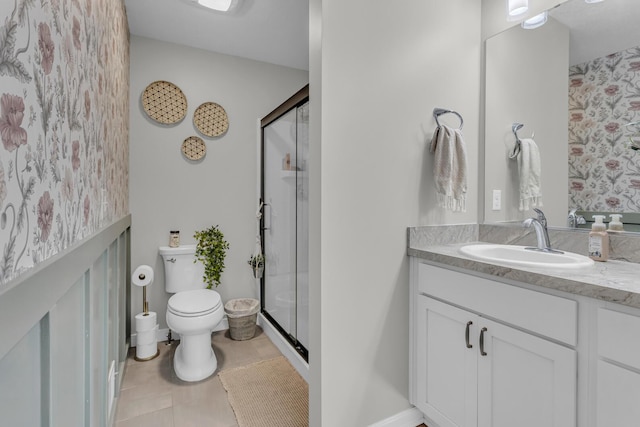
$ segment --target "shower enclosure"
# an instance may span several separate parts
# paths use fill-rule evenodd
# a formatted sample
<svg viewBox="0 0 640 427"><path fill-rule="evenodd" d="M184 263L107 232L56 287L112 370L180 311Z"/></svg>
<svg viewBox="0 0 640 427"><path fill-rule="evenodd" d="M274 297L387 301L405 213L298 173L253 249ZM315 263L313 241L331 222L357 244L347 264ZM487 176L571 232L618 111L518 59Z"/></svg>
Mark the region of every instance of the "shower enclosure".
<svg viewBox="0 0 640 427"><path fill-rule="evenodd" d="M308 355L308 242L309 238L308 215L308 194L309 188L307 167L309 150L308 121L309 116L308 85L261 120L262 135L261 146L262 155L261 188L263 207L261 228L263 251L265 258L264 274L261 280L261 309L264 316L306 360Z"/></svg>

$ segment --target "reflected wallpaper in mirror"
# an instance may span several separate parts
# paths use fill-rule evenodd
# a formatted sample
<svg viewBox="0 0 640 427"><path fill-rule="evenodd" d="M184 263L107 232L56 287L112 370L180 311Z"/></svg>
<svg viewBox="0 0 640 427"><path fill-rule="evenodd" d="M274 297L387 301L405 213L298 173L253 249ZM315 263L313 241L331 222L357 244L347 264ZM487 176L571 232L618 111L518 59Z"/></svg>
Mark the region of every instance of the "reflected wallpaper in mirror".
<svg viewBox="0 0 640 427"><path fill-rule="evenodd" d="M640 155L630 147L632 139L639 140L636 134L639 129L631 123L640 120L640 47L636 47L570 67L569 78L569 205L585 211L640 212Z"/></svg>

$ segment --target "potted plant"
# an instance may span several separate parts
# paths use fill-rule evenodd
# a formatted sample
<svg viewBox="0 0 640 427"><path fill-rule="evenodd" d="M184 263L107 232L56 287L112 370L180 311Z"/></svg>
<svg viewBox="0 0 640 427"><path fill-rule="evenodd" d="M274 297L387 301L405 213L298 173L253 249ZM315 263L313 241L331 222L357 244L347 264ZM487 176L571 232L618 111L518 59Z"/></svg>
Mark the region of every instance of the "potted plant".
<svg viewBox="0 0 640 427"><path fill-rule="evenodd" d="M204 274L203 279L207 285L207 289L211 289L215 284L216 288L220 283L220 278L225 266L224 262L226 256L226 252L229 248L229 243L224 240L224 236L217 225L204 230L194 232L194 237L197 242L195 255L197 260L201 261L204 266Z"/></svg>
<svg viewBox="0 0 640 427"><path fill-rule="evenodd" d="M263 254L255 254L248 260L248 264L252 267L254 277L257 279L261 279L264 271L264 264L265 260Z"/></svg>

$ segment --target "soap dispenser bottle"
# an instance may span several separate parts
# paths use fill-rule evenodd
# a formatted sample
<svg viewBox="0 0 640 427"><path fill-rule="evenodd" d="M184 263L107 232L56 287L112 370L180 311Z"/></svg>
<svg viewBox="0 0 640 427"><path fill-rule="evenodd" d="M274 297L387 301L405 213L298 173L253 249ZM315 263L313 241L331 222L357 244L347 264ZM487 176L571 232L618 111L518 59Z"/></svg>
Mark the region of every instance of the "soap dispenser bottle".
<svg viewBox="0 0 640 427"><path fill-rule="evenodd" d="M606 230L606 227L603 221L605 217L604 215L594 215L593 217L595 221L592 226L592 230L589 234L588 251L589 257L596 261L607 261L609 254L609 237Z"/></svg>
<svg viewBox="0 0 640 427"><path fill-rule="evenodd" d="M624 231L623 224L621 221L622 215L620 214L610 214L611 220L608 227L608 231L611 232L617 232Z"/></svg>

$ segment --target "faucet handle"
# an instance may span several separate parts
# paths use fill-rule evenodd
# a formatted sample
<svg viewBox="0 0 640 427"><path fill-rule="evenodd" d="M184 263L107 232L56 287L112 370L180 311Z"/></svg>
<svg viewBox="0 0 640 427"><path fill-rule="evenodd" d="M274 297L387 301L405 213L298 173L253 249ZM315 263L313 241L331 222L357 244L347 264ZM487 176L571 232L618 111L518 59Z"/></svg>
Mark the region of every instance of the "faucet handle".
<svg viewBox="0 0 640 427"><path fill-rule="evenodd" d="M544 214L541 210L537 208L533 208L533 210L537 213L538 217L538 221L546 228L547 226L547 222L546 218Z"/></svg>

